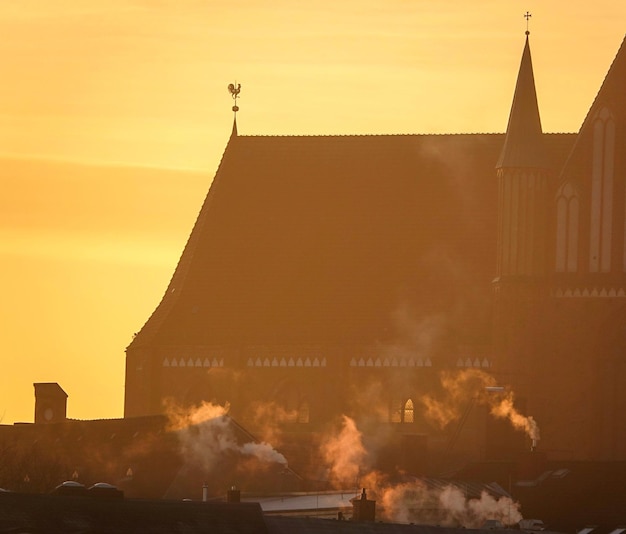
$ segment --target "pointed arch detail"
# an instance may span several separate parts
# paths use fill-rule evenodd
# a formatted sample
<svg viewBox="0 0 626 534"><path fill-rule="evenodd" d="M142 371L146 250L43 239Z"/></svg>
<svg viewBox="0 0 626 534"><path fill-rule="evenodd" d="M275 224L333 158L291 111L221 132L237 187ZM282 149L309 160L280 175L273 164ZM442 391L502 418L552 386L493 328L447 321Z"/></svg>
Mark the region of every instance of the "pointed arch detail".
<svg viewBox="0 0 626 534"><path fill-rule="evenodd" d="M412 398L407 398L403 399L395 398L391 401L389 422L394 423L414 423L415 419L415 406Z"/></svg>
<svg viewBox="0 0 626 534"><path fill-rule="evenodd" d="M576 272L578 269L578 233L579 211L579 198L577 190L569 183L565 183L558 189L556 200L557 210L556 241L556 272Z"/></svg>

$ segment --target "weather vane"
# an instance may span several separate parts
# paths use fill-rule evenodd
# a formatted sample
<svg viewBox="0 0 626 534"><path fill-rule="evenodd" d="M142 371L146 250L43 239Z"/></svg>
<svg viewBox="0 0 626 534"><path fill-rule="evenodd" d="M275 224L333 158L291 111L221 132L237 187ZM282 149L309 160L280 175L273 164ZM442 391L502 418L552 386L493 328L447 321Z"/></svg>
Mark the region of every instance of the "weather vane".
<svg viewBox="0 0 626 534"><path fill-rule="evenodd" d="M532 16L532 14L531 13L527 11L525 15L524 13L524 17L526 20L526 35L529 35L529 20Z"/></svg>
<svg viewBox="0 0 626 534"><path fill-rule="evenodd" d="M237 105L237 98L239 98L239 94L241 90L241 84L237 84L236 81L234 85L232 83L228 85L228 89L234 101L234 105L233 105L232 109L235 113L240 109Z"/></svg>

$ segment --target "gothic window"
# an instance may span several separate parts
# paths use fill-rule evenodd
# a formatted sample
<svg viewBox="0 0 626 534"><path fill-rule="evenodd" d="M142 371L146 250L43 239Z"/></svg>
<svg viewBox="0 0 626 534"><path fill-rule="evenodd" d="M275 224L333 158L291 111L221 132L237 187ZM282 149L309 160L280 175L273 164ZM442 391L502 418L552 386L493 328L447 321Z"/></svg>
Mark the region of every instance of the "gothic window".
<svg viewBox="0 0 626 534"><path fill-rule="evenodd" d="M577 263L578 251L578 229L579 201L577 192L571 184L566 183L559 190L557 194L557 228L556 251L556 272L576 272L578 267Z"/></svg>
<svg viewBox="0 0 626 534"><path fill-rule="evenodd" d="M406 399L408 400L394 399L392 400L390 414L390 423L413 423L415 419L414 410L414 405L412 399Z"/></svg>
<svg viewBox="0 0 626 534"><path fill-rule="evenodd" d="M612 218L615 140L615 122L607 108L603 108L596 116L593 125L593 150L591 184L591 206L589 268L590 272L606 272L610 271L611 255Z"/></svg>
<svg viewBox="0 0 626 534"><path fill-rule="evenodd" d="M413 423L414 421L414 407L412 399L408 399L405 403L403 409L403 422L408 423Z"/></svg>

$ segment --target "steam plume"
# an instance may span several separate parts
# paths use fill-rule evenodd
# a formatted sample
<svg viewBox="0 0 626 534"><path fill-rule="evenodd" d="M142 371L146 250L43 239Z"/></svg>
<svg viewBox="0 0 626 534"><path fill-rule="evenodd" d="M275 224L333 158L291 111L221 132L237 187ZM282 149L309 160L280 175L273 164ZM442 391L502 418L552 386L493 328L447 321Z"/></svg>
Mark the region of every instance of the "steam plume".
<svg viewBox="0 0 626 534"><path fill-rule="evenodd" d="M201 405L187 410L177 406L169 406L168 413L171 430L175 430L178 436L182 454L188 461L202 467L206 471L210 471L224 453L233 452L256 458L262 462L287 464L286 458L266 442L258 442L250 441L242 444L238 442L235 433L235 429L231 419L227 415L229 405L223 406L203 402Z"/></svg>
<svg viewBox="0 0 626 534"><path fill-rule="evenodd" d="M478 369L467 369L459 372L442 374L441 381L445 393L441 399L428 395L422 398L427 417L443 428L451 422L460 418L463 411L474 402L489 407L490 413L496 417L507 419L516 429L524 431L533 441L539 440L540 435L538 425L532 416L526 416L520 413L514 406L514 395L513 391L491 392L486 389L496 386L496 378Z"/></svg>
<svg viewBox="0 0 626 534"><path fill-rule="evenodd" d="M322 443L321 451L327 465L329 465L329 477L332 484L337 487L355 487L360 471L363 467L367 454L362 442L362 434L357 428L354 420L344 415L342 419L342 426L341 431L337 434L329 437Z"/></svg>
<svg viewBox="0 0 626 534"><path fill-rule="evenodd" d="M254 433L264 441L278 445L282 442L282 433L281 424L291 422L295 422L297 418L297 411L286 409L275 402L256 402L251 406L252 418L251 422Z"/></svg>
<svg viewBox="0 0 626 534"><path fill-rule="evenodd" d="M358 487L367 487L371 498L375 499L380 504L379 513L380 518L390 522L434 524L449 526L462 526L466 528L476 528L481 526L486 519L497 519L505 525L515 525L522 517L519 504L506 495L497 498L487 491L482 491L478 497L468 497L460 485L449 484L435 485L434 483L428 484L426 480L414 478L400 482L392 481L389 476L377 471L371 471L361 476Z"/></svg>
<svg viewBox="0 0 626 534"><path fill-rule="evenodd" d="M522 430L534 441L540 440L540 434L538 425L532 416L525 416L519 413L514 406L513 393L508 393L506 397L496 404L491 407L491 413L497 417L508 419L515 428Z"/></svg>
<svg viewBox="0 0 626 534"><path fill-rule="evenodd" d="M485 491L480 494L480 498L467 498L459 487L449 485L439 488L431 488L419 479L411 482L381 488L378 490L386 519L390 521L438 524L446 526L461 526L467 528L479 528L486 519L497 519L505 525L511 525L517 523L522 517L519 508L520 504L505 496L497 499Z"/></svg>

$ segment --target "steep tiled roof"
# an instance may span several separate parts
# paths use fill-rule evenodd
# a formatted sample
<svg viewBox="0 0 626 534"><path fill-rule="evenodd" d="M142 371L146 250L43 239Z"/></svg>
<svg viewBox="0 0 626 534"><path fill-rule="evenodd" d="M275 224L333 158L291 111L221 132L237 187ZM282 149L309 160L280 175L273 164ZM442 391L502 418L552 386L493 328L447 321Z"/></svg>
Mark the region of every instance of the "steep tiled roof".
<svg viewBox="0 0 626 534"><path fill-rule="evenodd" d="M372 342L394 336L399 311L418 321L429 316L443 318L446 324L456 325L450 339L484 341L489 331L490 290L496 248L496 186L494 167L504 139L502 134L447 135L276 137L232 136L214 180L175 273L159 306L130 346L161 344L331 343ZM545 135L555 165L560 165L572 142L571 135Z"/></svg>
<svg viewBox="0 0 626 534"><path fill-rule="evenodd" d="M626 101L624 98L624 93L626 89L626 37L622 43L616 55L590 110L587 115L581 129L581 133L585 129L590 127L591 118L597 110L603 106L608 106L615 115L622 121L626 120Z"/></svg>
<svg viewBox="0 0 626 534"><path fill-rule="evenodd" d="M608 108L616 125L617 134L615 151L618 156L617 165L624 165L621 156L626 149L626 138L623 134L626 124L626 100L624 96L626 92L626 37L622 43L598 93L581 127L579 135L575 145L562 171L561 181L569 180L577 182L591 173L591 157L593 138L593 124L597 115L604 106Z"/></svg>

